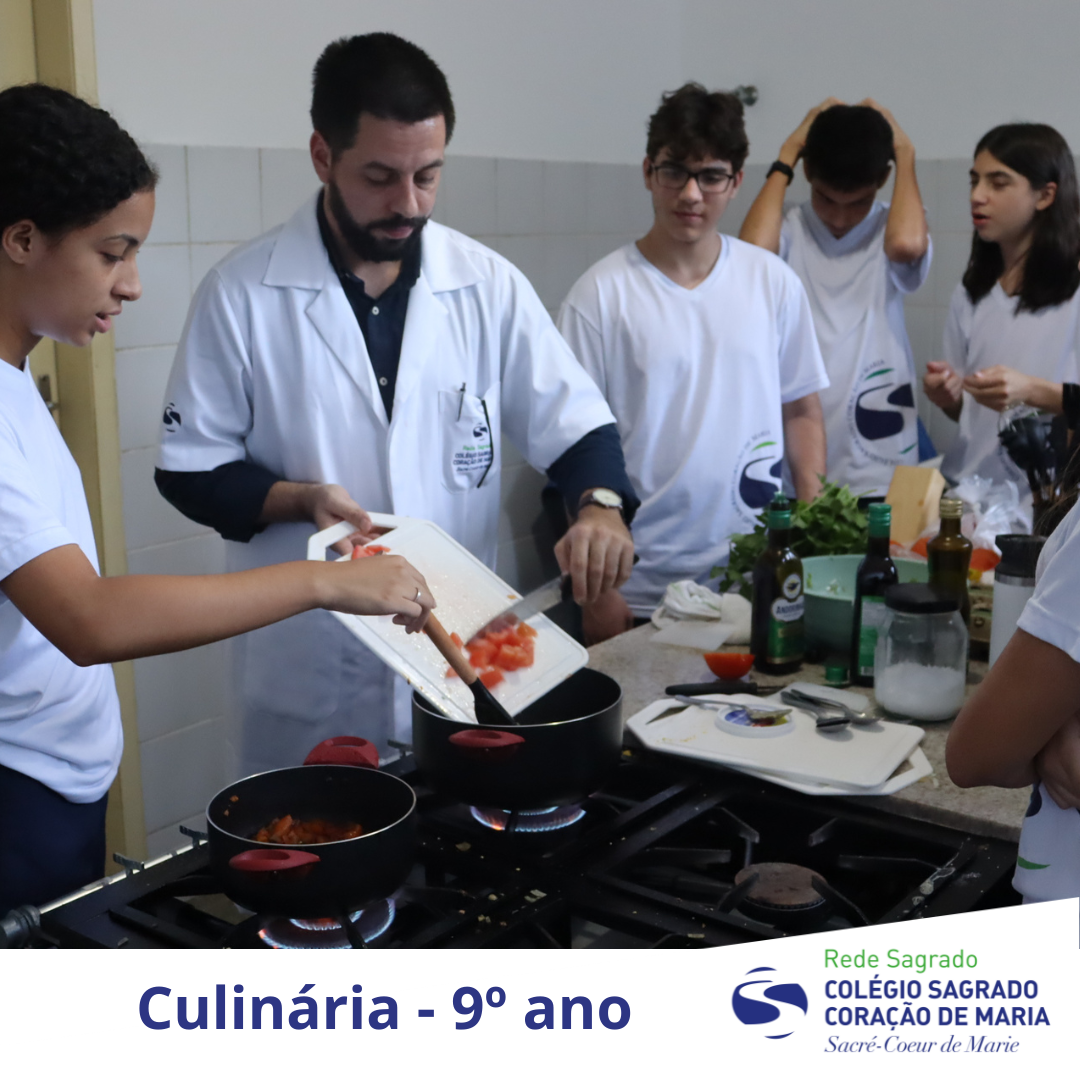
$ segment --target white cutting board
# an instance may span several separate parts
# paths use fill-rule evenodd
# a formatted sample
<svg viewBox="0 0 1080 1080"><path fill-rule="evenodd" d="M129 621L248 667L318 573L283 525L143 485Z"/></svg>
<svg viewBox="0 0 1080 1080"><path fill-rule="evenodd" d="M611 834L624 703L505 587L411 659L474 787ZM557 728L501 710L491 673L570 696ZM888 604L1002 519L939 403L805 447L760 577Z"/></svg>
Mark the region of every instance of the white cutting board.
<svg viewBox="0 0 1080 1080"><path fill-rule="evenodd" d="M485 565L434 523L426 520L371 513L375 527L390 530L375 541L407 559L423 575L437 602L436 614L448 632L457 632L463 641L521 596ZM425 634L407 635L404 628L393 624L393 616L358 616L332 612L356 637L428 699L458 721L476 723L472 694L459 678L446 678L448 664ZM513 716L565 680L589 661L586 649L541 614L527 621L537 632L534 663L530 668L504 673L505 680L491 692ZM356 530L344 521L309 538L308 559L325 561L328 547Z"/></svg>
<svg viewBox="0 0 1080 1080"><path fill-rule="evenodd" d="M922 728L880 721L865 725L853 725L830 735L818 730L814 718L798 709L792 709L793 732L782 737L755 739L730 734L715 727L716 711L695 706L683 707L669 699L654 702L630 719L626 725L643 743L654 750L732 766L758 770L799 781L850 789L868 789L883 786L897 767L909 757L924 735ZM755 707L787 707L780 700L742 695L709 695L703 699Z"/></svg>

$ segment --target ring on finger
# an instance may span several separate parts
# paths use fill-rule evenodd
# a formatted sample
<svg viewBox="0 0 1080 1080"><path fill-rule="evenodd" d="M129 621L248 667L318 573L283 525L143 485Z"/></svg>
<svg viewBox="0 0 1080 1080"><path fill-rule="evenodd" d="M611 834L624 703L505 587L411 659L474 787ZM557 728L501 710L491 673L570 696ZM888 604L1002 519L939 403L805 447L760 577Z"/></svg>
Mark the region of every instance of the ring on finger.
<svg viewBox="0 0 1080 1080"><path fill-rule="evenodd" d="M418 602L422 591L420 587L417 587L415 595L413 599L414 603Z"/></svg>

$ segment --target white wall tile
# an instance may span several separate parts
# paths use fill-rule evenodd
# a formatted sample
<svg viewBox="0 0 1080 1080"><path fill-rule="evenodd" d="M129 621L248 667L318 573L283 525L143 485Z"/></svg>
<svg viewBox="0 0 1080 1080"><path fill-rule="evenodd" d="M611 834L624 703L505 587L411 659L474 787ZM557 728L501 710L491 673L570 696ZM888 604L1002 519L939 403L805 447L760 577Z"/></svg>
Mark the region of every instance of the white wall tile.
<svg viewBox="0 0 1080 1080"><path fill-rule="evenodd" d="M261 230L259 152L254 149L211 147L189 147L187 151L191 239L195 242L243 241L259 234Z"/></svg>
<svg viewBox="0 0 1080 1080"><path fill-rule="evenodd" d="M502 465L504 470L525 463L525 459L514 445L504 433L501 440L501 455Z"/></svg>
<svg viewBox="0 0 1080 1080"><path fill-rule="evenodd" d="M970 189L969 172L971 168L971 158L943 160L940 165L938 220L938 228L950 231L966 231L970 239L972 229L970 211Z"/></svg>
<svg viewBox="0 0 1080 1080"><path fill-rule="evenodd" d="M132 550L208 532L207 528L183 516L160 495L154 483L154 467L157 451L156 447L124 451L121 456L121 470L126 548Z"/></svg>
<svg viewBox="0 0 1080 1080"><path fill-rule="evenodd" d="M496 164L496 230L499 235L536 235L543 232L544 213L543 200L543 182L544 162L503 159L497 159Z"/></svg>
<svg viewBox="0 0 1080 1080"><path fill-rule="evenodd" d="M190 268L187 245L147 245L138 254L137 263L143 291L138 301L124 305L122 314L116 319L115 342L117 349L173 344L179 340L191 297Z"/></svg>
<svg viewBox="0 0 1080 1080"><path fill-rule="evenodd" d="M543 230L545 234L571 234L584 233L586 225L586 165L582 163L546 162L543 169Z"/></svg>
<svg viewBox="0 0 1080 1080"><path fill-rule="evenodd" d="M227 708L227 680L229 668L229 647L226 641L171 654L138 659L134 663L134 670L140 742L156 739L212 717L224 715Z"/></svg>
<svg viewBox="0 0 1080 1080"><path fill-rule="evenodd" d="M225 542L216 532L207 532L193 537L129 551L128 556L128 571L134 574L171 574L176 575L221 573L225 571Z"/></svg>
<svg viewBox="0 0 1080 1080"><path fill-rule="evenodd" d="M150 859L165 855L190 846L190 838L179 832L180 824L206 833L206 820L204 811L200 811L180 822L172 823L147 835L147 854Z"/></svg>
<svg viewBox="0 0 1080 1080"><path fill-rule="evenodd" d="M641 236L652 224L651 198L645 188L640 168L636 166L605 164L588 164L586 168L586 228L589 233L620 234L640 229Z"/></svg>
<svg viewBox="0 0 1080 1080"><path fill-rule="evenodd" d="M142 780L146 832L151 833L188 818L204 809L210 798L227 783L225 760L225 721L217 718L141 744Z"/></svg>
<svg viewBox="0 0 1080 1080"><path fill-rule="evenodd" d="M147 240L149 244L186 243L189 237L186 154L184 146L166 145L149 145L143 148L145 152L158 169L159 179L155 193L155 212L152 228Z"/></svg>
<svg viewBox="0 0 1080 1080"><path fill-rule="evenodd" d="M238 245L231 243L218 243L214 244L192 244L190 248L192 291L195 292L208 272Z"/></svg>
<svg viewBox="0 0 1080 1080"><path fill-rule="evenodd" d="M644 231L634 233L630 232L622 234L595 234L586 236L588 259L588 265L591 266L615 250L644 236Z"/></svg>
<svg viewBox="0 0 1080 1080"><path fill-rule="evenodd" d="M905 310L905 321L909 339L911 345L917 373L920 379L924 373L927 361L936 357L939 351L934 340L933 332L934 326L934 310L930 307L909 307Z"/></svg>
<svg viewBox="0 0 1080 1080"><path fill-rule="evenodd" d="M971 232L945 232L935 237L935 250L936 276L935 291L938 305L947 307L957 286L960 282L966 269L971 249Z"/></svg>
<svg viewBox="0 0 1080 1080"><path fill-rule="evenodd" d="M916 161L916 176L923 203L931 230L937 227L941 204L941 181L942 163L940 159L929 159Z"/></svg>
<svg viewBox="0 0 1080 1080"><path fill-rule="evenodd" d="M299 207L321 186L307 150L283 149L262 149L260 153L261 199L261 230L265 231L288 220Z"/></svg>
<svg viewBox="0 0 1080 1080"><path fill-rule="evenodd" d="M159 437L165 390L175 351L172 346L160 346L154 348L119 350L116 355L116 375L119 421L120 449L125 450L156 445Z"/></svg>
<svg viewBox="0 0 1080 1080"><path fill-rule="evenodd" d="M588 237L582 235L544 236L545 264L543 301L556 311L571 288L590 266Z"/></svg>
<svg viewBox="0 0 1080 1080"><path fill-rule="evenodd" d="M457 157L447 160L444 170L444 179L449 182L440 195L444 202L442 209L446 225L472 236L489 235L496 233L496 163L494 158L468 157Z"/></svg>

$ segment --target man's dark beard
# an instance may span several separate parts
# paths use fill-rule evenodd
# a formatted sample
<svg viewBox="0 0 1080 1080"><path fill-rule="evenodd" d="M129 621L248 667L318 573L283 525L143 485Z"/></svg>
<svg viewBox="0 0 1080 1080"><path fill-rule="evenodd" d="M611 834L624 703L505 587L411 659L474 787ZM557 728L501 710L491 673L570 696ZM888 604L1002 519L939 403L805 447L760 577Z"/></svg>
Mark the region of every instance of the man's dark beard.
<svg viewBox="0 0 1080 1080"><path fill-rule="evenodd" d="M413 254L420 245L422 230L428 219L424 217L409 218L402 215L396 215L361 226L346 207L339 188L334 181L330 180L327 187L327 208L346 245L355 257L364 262L393 262L400 261ZM372 230L378 227L395 228L412 225L413 232L402 240L395 240L376 236Z"/></svg>

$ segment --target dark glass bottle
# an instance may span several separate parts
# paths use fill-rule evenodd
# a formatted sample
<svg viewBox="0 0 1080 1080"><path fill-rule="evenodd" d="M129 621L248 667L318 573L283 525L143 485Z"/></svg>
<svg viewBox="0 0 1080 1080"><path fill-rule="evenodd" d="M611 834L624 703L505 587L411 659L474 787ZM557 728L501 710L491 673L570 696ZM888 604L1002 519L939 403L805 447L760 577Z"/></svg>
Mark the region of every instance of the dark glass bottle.
<svg viewBox="0 0 1080 1080"><path fill-rule="evenodd" d="M888 586L898 583L898 572L889 552L891 521L891 508L888 504L878 503L869 506L869 536L867 554L860 564L856 576L851 655L851 680L856 685L870 687L874 685L874 657L879 629L883 622L885 613L884 594Z"/></svg>
<svg viewBox="0 0 1080 1080"><path fill-rule="evenodd" d="M966 626L970 624L970 602L968 590L968 573L973 545L961 532L962 503L960 499L942 498L940 502L941 527L937 536L928 543L927 550L929 569L929 583L941 591L958 598L961 605L960 610Z"/></svg>
<svg viewBox="0 0 1080 1080"><path fill-rule="evenodd" d="M791 512L785 501L782 509L775 500L768 513L768 545L753 569L753 597L751 647L757 670L773 674L784 674L796 671L801 665L804 648L804 621L803 569L801 561L791 548Z"/></svg>

